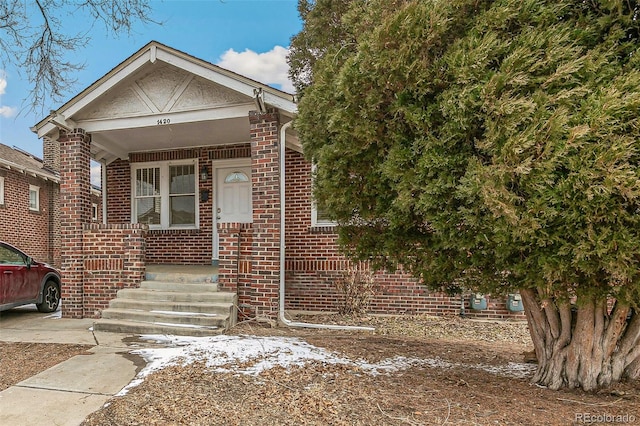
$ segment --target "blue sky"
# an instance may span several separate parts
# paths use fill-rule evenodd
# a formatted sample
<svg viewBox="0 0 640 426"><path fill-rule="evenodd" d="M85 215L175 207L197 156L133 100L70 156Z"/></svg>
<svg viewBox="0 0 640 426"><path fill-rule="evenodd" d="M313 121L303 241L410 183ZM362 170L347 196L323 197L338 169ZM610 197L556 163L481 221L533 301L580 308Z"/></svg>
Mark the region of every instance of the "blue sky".
<svg viewBox="0 0 640 426"><path fill-rule="evenodd" d="M299 32L302 26L297 10L297 0L151 0L153 20L164 22L162 26L137 24L130 36L124 34L118 37L107 34L103 24L97 22L91 29L89 46L69 55L71 61L85 63L85 68L77 73L77 85L70 88L62 104L90 85L150 41L154 40L199 58L219 65L282 90L293 91L287 78L286 53L292 36ZM29 128L47 115L50 109L57 109L61 104L46 105L43 112L31 113L24 105L30 89L26 80L17 70L0 64L0 143L10 146L15 146L38 156L42 156L42 143ZM76 14L66 22L89 22L89 17L81 17Z"/></svg>

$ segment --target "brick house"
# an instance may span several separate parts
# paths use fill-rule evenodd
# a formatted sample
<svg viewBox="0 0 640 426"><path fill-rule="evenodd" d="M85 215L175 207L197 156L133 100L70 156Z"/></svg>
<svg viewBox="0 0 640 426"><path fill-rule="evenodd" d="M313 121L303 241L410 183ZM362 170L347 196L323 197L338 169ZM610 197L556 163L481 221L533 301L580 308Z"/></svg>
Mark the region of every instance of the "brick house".
<svg viewBox="0 0 640 426"><path fill-rule="evenodd" d="M249 317L275 317L282 309L312 311L335 310L337 297L333 283L350 264L337 250L335 227L316 212L311 196L311 164L305 160L292 123L297 111L295 97L156 42L149 43L32 128L47 143L60 147L61 233L63 282L63 315L69 317L99 317L118 289L138 286L148 265L218 265L220 288L237 294L239 310ZM460 299L431 293L405 273L376 273L380 290L369 305L372 313L459 313ZM89 159L102 162L106 222L90 225ZM502 301L494 303L478 315L496 317L523 316L507 312Z"/></svg>
<svg viewBox="0 0 640 426"><path fill-rule="evenodd" d="M17 148L0 144L0 239L21 249L38 260L57 266L61 265L60 248L59 207L59 178L56 145L46 146L44 160ZM102 220L102 213L99 188L91 187L91 221L97 222Z"/></svg>
<svg viewBox="0 0 640 426"><path fill-rule="evenodd" d="M21 150L0 144L0 239L22 249L39 260L53 264L59 259L59 252L56 251L54 242L56 237L56 201L58 197L58 177L54 170L45 166L42 160Z"/></svg>

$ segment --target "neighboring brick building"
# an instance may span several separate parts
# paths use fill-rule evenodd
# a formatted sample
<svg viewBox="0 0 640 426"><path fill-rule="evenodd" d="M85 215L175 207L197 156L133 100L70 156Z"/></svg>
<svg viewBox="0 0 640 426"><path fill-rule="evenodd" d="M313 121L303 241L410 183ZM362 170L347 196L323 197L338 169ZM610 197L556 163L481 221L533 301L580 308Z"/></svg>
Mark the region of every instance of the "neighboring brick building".
<svg viewBox="0 0 640 426"><path fill-rule="evenodd" d="M139 285L146 264L219 265L220 286L239 295L239 310L251 317L276 317L282 302L287 310L336 310L338 297L333 284L350 263L338 252L336 229L316 212L311 197L311 164L304 159L299 141L291 125L297 110L293 96L152 41L35 126L37 134L60 147L60 175L64 317L92 317L104 309L119 288ZM373 313L459 313L461 300L427 292L425 287L405 273L376 273L379 291L370 304ZM100 161L105 169L106 224L90 225L89 159ZM493 317L524 317L507 311L501 300L476 314ZM284 281L285 301L280 300L279 292Z"/></svg>
<svg viewBox="0 0 640 426"><path fill-rule="evenodd" d="M56 148L57 144L45 144L45 157L44 161L25 151L0 144L0 239L21 249L38 260L57 266L61 266L60 246L59 211L60 205L59 180ZM100 194L99 189L93 188L91 198L95 214L92 221L100 221L102 217Z"/></svg>
<svg viewBox="0 0 640 426"><path fill-rule="evenodd" d="M58 176L52 169L45 167L42 160L26 152L0 144L0 239L21 249L40 261L55 264L56 256L54 245L56 230L56 201L58 197Z"/></svg>

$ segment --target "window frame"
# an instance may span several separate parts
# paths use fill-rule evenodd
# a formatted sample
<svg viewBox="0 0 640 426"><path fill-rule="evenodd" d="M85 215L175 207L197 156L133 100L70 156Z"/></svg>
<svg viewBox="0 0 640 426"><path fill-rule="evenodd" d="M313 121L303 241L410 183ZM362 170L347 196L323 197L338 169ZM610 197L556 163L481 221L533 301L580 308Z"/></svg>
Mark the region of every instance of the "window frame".
<svg viewBox="0 0 640 426"><path fill-rule="evenodd" d="M5 202L5 180L4 176L0 176L0 206L4 206Z"/></svg>
<svg viewBox="0 0 640 426"><path fill-rule="evenodd" d="M29 211L36 212L40 212L40 187L35 185L30 184L29 187L29 192L28 203ZM32 192L35 192L36 196L35 197L35 206L32 205L31 200L31 196Z"/></svg>
<svg viewBox="0 0 640 426"><path fill-rule="evenodd" d="M160 187L159 191L160 205L160 224L148 224L150 230L194 230L200 228L199 212L200 208L199 203L199 186L198 159L187 159L185 160L179 160L148 162L132 163L131 168L131 223L138 223L136 212L136 173L139 169L159 168L159 176ZM171 225L170 220L171 216L170 211L170 198L177 195L170 193L170 166L183 166L185 165L193 165L194 169L194 205L195 211L194 224Z"/></svg>
<svg viewBox="0 0 640 426"><path fill-rule="evenodd" d="M311 227L334 227L339 226L337 222L326 219L318 219L318 212L317 203L313 197L313 191L314 183L316 168L316 164L314 163L311 168L311 185L310 189L311 209Z"/></svg>

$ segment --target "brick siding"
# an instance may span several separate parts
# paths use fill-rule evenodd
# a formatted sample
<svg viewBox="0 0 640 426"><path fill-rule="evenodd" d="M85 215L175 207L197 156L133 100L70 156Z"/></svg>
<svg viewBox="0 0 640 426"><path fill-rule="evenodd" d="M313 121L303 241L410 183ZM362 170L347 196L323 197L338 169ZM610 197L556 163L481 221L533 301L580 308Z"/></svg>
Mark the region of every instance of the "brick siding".
<svg viewBox="0 0 640 426"><path fill-rule="evenodd" d="M145 264L145 235L147 231L146 225L134 224L107 225L94 223L85 225L83 235L83 270L84 274L83 301L83 317L99 318L102 310L108 307L109 301L115 298L117 291L123 288L138 288L144 276Z"/></svg>
<svg viewBox="0 0 640 426"><path fill-rule="evenodd" d="M337 311L340 294L335 290L335 283L350 266L349 262L340 254L337 243L337 235L331 226L312 227L311 218L311 164L304 159L303 155L292 150L286 150L286 245L287 249L285 266L286 276L286 309L310 311ZM377 291L370 304L370 313L409 314L424 313L436 315L460 313L461 307L461 298L431 292L414 278L408 274L401 271L390 273L384 271L374 274ZM472 317L525 319L523 313L512 313L506 309L506 302L501 298L488 298L488 309L480 311L470 311L468 296L465 299L465 313Z"/></svg>
<svg viewBox="0 0 640 426"><path fill-rule="evenodd" d="M278 146L279 130L277 113L262 113L251 112L249 116L251 140L251 160L253 216L252 254L253 258L251 285L251 304L255 317L276 317L278 310L279 270L280 252L280 208Z"/></svg>
<svg viewBox="0 0 640 426"><path fill-rule="evenodd" d="M91 219L90 176L90 153L89 148L90 136L80 129L70 132L60 131L60 136L58 140L60 144L60 216L62 259L61 269L63 282L62 289L62 317L77 318L84 318L84 286L83 231L84 225L89 223Z"/></svg>
<svg viewBox="0 0 640 426"><path fill-rule="evenodd" d="M277 315L279 279L279 193L278 146L279 128L277 115L252 113L249 118L252 143L179 150L132 154L129 161L118 160L107 166L108 219L110 224L131 223L131 165L140 162L162 161L198 158L198 171L204 164L209 172L209 179L200 183L199 190L207 190L210 198L199 205L200 225L198 230L150 230L144 235L146 263L209 264L211 260L213 231L212 205L214 177L212 167L216 160L251 157L252 176L253 224L228 223L218 224L219 244L220 289L237 292L239 299L239 319L260 316L273 316ZM349 263L340 253L334 228L329 226L311 227L311 166L300 153L287 149L286 154L286 289L286 309L317 311L337 311L339 295L335 289L335 282L348 267ZM374 274L378 290L370 305L370 312L404 314L418 313L439 314L456 314L460 312L461 298L431 292L408 274L400 272L392 273L383 271ZM508 312L504 299L488 297L489 307L482 311L471 311L465 295L465 312L474 317L524 319L524 314ZM99 304L87 309L92 314L101 308Z"/></svg>
<svg viewBox="0 0 640 426"><path fill-rule="evenodd" d="M0 176L4 177L4 204L0 204L0 239L24 251L39 261L50 263L57 266L60 264L53 247L53 241L55 237L53 216L55 211L53 204L58 195L58 187L54 182L34 177L12 170L0 169ZM29 209L29 184L40 188L39 211L33 211Z"/></svg>

